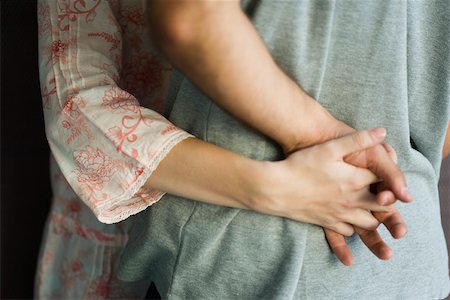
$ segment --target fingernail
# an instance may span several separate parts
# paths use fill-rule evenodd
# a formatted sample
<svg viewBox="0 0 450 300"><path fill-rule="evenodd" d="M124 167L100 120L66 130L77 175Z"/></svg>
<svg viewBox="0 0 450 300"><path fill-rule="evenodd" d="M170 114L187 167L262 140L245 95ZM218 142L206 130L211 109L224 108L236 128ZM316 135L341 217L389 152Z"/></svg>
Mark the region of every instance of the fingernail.
<svg viewBox="0 0 450 300"><path fill-rule="evenodd" d="M371 133L375 138L380 139L384 138L386 135L386 129L381 127L379 127L377 128L371 129Z"/></svg>

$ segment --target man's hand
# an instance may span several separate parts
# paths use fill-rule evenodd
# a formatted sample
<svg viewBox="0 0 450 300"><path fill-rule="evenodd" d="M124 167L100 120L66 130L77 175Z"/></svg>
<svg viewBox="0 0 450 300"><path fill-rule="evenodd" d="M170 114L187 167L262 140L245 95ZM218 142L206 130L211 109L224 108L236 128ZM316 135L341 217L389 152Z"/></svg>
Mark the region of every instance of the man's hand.
<svg viewBox="0 0 450 300"><path fill-rule="evenodd" d="M397 198L404 202L409 202L413 199L408 192L404 175L397 166L397 156L395 151L389 144L384 144L383 146L379 145L364 151L358 152L346 157L345 161L350 163L356 166L369 169L382 181L374 186L376 194L376 200L378 204L389 206L394 204ZM359 234L361 239L370 250L380 259L389 259L392 255L392 251L386 243L381 238L376 229L374 230L363 230L355 226L355 232ZM394 238L402 238L406 233L406 225L401 216L393 206L389 212L381 213L373 213L374 217L388 229ZM353 261L353 257L348 247L343 235L339 234L332 230L324 228L326 237L331 249L344 265L351 265ZM352 133L354 129L342 122L335 120L327 127L332 128L328 133L328 139L335 138ZM297 144L291 141L294 144L282 145L283 149L288 149L291 151L297 149Z"/></svg>
<svg viewBox="0 0 450 300"><path fill-rule="evenodd" d="M385 138L385 131L382 127L353 133L331 141L294 152L284 160L273 162L265 162L264 185L256 189L251 200L249 208L267 214L285 217L297 221L319 225L325 228L329 228L344 235L350 236L354 233L353 224L370 230L377 227L379 223L370 212L374 211L385 212L389 211L390 207L378 204L374 195L370 193L368 186L377 182L377 177L370 171L365 168L356 167L344 161L344 157L352 153L362 151L380 143Z"/></svg>
<svg viewBox="0 0 450 300"><path fill-rule="evenodd" d="M392 250L383 240L377 231L378 230L367 230L354 226L355 231L364 243L371 251L375 255L380 259L385 260L390 259L393 253ZM373 212L374 217L387 228L393 237L397 239L401 238L406 234L407 230L406 224L401 216L394 207L390 212ZM353 256L344 238L344 236L329 229L324 228L325 233L328 243L338 259L345 265L350 266L353 262Z"/></svg>
<svg viewBox="0 0 450 300"><path fill-rule="evenodd" d="M148 1L149 21L155 43L171 62L204 91L215 102L233 115L279 143L287 153L297 149L319 144L346 134L335 130L339 126L333 126L336 120L322 107L298 87L275 63L254 28L240 8L239 1L156 1ZM401 181L394 178L390 172L393 168L385 168L385 163L381 163L381 167L373 166L381 173L373 172L387 182L396 197L403 199L398 189L403 187ZM237 81L235 74L240 74Z"/></svg>
<svg viewBox="0 0 450 300"><path fill-rule="evenodd" d="M354 226L355 231L364 243L371 251L374 255L383 260L390 259L393 253L392 250L383 240L377 231L378 230L367 230ZM397 210L394 208L388 212L373 212L374 217L388 229L392 236L397 239L401 238L407 233L407 228L403 219ZM354 260L351 252L347 245L343 235L337 233L329 229L324 228L325 233L328 243L338 259L345 265L350 266Z"/></svg>
<svg viewBox="0 0 450 300"><path fill-rule="evenodd" d="M379 173L376 175L384 174L386 181L378 183L376 188L377 196L377 203L385 205L393 205L396 200L396 195L389 188L391 185L399 193L397 197L405 202L412 201L411 197L403 187L405 183L403 174L399 174L397 170L393 169L391 163L397 164L397 156L395 151L390 145L386 144L378 149L372 149L366 153L346 158L354 164L364 167L365 166L370 168ZM391 249L382 239L377 230L366 230L355 226L355 231L367 247L379 258L385 260L389 259L393 253ZM389 212L373 212L374 217L387 228L393 237L397 239L401 238L406 234L407 230L406 224L397 210L393 207ZM353 257L349 249L343 236L329 229L324 229L328 243L339 260L345 265L350 266L353 261ZM384 151L389 157L391 164L385 160L385 156ZM381 156L382 160L376 161L377 154ZM392 173L387 172L390 168Z"/></svg>

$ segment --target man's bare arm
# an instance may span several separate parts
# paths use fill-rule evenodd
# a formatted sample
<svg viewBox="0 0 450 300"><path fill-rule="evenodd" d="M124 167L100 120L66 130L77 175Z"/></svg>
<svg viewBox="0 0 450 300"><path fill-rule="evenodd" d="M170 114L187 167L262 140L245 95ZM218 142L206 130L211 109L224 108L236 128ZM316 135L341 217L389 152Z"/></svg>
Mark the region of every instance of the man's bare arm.
<svg viewBox="0 0 450 300"><path fill-rule="evenodd" d="M283 147L286 154L294 150L318 144L354 131L355 130L334 118L316 101L309 96L277 66L255 29L241 9L238 1L153 0L148 2L149 20L153 29L152 34L156 43L169 59L173 63L218 104L240 119L274 140ZM401 172L390 160L387 154L379 147L376 153L381 154L370 163L377 176L386 181L398 199L409 201L410 196L403 192L406 183Z"/></svg>
<svg viewBox="0 0 450 300"><path fill-rule="evenodd" d="M167 57L217 103L233 114L281 144L286 153L296 149L319 143L353 131L353 129L338 121L329 114L315 101L305 93L277 67L252 25L242 12L237 2L207 1L188 1L151 1L149 9L154 39ZM405 183L404 178L400 171L393 165L385 154L384 161L380 158L373 164L380 177L387 180L399 198L410 199L401 190ZM392 193L390 197L395 199Z"/></svg>
<svg viewBox="0 0 450 300"><path fill-rule="evenodd" d="M161 1L153 0L148 2L152 33L155 43L169 59L173 63L218 104L232 114L273 139L284 148L286 153L335 138L342 135L340 131L345 125L334 118L321 106L297 86L275 63L255 29L241 9L238 1Z"/></svg>
<svg viewBox="0 0 450 300"><path fill-rule="evenodd" d="M443 153L443 159L445 159L450 153L450 121L447 130L446 136L444 142L443 150L442 155Z"/></svg>

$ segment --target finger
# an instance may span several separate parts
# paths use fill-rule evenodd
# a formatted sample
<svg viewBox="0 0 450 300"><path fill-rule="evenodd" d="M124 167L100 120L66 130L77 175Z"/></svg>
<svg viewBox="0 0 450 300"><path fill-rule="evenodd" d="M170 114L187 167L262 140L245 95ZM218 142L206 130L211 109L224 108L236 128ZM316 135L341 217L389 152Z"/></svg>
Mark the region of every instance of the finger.
<svg viewBox="0 0 450 300"><path fill-rule="evenodd" d="M374 189L373 192L376 196L376 201L379 205L383 205L388 206L393 205L396 201L397 200L393 192L389 190L385 182L379 182L378 184L374 185Z"/></svg>
<svg viewBox="0 0 450 300"><path fill-rule="evenodd" d="M350 224L360 227L367 230L372 230L377 228L380 223L378 221L372 214L372 213L366 210L362 209L352 209L345 212L347 213L343 215L342 220L347 223Z"/></svg>
<svg viewBox="0 0 450 300"><path fill-rule="evenodd" d="M354 233L354 229L352 225L342 222L340 222L331 227L330 229L342 235L347 236L352 236Z"/></svg>
<svg viewBox="0 0 450 300"><path fill-rule="evenodd" d="M347 164L342 167L345 168L350 168L348 173L352 175L351 181L351 185L350 190L361 189L375 183L380 182L379 178L371 171L367 169L361 168L360 168Z"/></svg>
<svg viewBox="0 0 450 300"><path fill-rule="evenodd" d="M390 205L394 204L397 199L392 191L388 190L387 184L385 182L381 182L377 184L376 185L376 202L381 205ZM390 144L386 143L387 144L383 144L384 149L385 149L389 156L396 165L398 163L398 159L397 154L395 150Z"/></svg>
<svg viewBox="0 0 450 300"><path fill-rule="evenodd" d="M393 252L391 248L385 243L377 231L378 230L367 230L355 226L355 231L360 237L363 242L369 249L374 255L383 260L386 260L392 257Z"/></svg>
<svg viewBox="0 0 450 300"><path fill-rule="evenodd" d="M396 198L393 192L389 190L385 190L378 192L376 195L376 203L378 203L380 205L387 206L392 205L396 202Z"/></svg>
<svg viewBox="0 0 450 300"><path fill-rule="evenodd" d="M393 211L387 212L373 212L374 217L381 223L385 224L384 225L395 239L399 239L405 236L407 232L407 226L404 220L400 214L396 209L391 210Z"/></svg>
<svg viewBox="0 0 450 300"><path fill-rule="evenodd" d="M392 160L389 156L384 147L374 147L372 151L374 151L374 155L371 155L369 167L370 170L385 182L386 186L393 192L397 199L399 199L405 202L409 202L413 200L409 193L406 184L406 180L403 174L398 167Z"/></svg>
<svg viewBox="0 0 450 300"><path fill-rule="evenodd" d="M361 151L365 149L370 148L378 144L383 141L386 135L386 130L383 128L373 128L375 129L366 130L355 132L335 140L331 141L327 143L333 143L335 147L337 147L339 155L343 157L354 152Z"/></svg>
<svg viewBox="0 0 450 300"><path fill-rule="evenodd" d="M350 195L351 202L352 201L354 201L354 204L349 207L352 208L359 208L367 211L378 212L387 212L391 210L392 210L392 206L388 205L384 205L377 203L376 199L377 199L378 195L373 195L370 191L366 190L362 190L357 192Z"/></svg>
<svg viewBox="0 0 450 300"><path fill-rule="evenodd" d="M393 161L396 164L398 164L398 159L397 154L395 150L390 144L386 143L387 144L383 144L384 149L385 149L389 156Z"/></svg>
<svg viewBox="0 0 450 300"><path fill-rule="evenodd" d="M324 229L325 235L328 243L331 249L336 256L344 265L349 266L353 263L353 257L351 252L346 243L344 236L329 229L325 228Z"/></svg>

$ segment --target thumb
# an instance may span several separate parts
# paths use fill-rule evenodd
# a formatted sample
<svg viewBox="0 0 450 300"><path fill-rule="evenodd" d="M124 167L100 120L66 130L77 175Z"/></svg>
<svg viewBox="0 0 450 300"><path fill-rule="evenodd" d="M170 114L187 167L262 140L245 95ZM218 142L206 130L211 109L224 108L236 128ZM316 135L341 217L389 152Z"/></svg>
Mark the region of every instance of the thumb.
<svg viewBox="0 0 450 300"><path fill-rule="evenodd" d="M338 149L338 153L343 157L352 153L364 150L372 147L378 144L383 141L386 135L386 130L380 127L366 130L355 132L333 141Z"/></svg>

